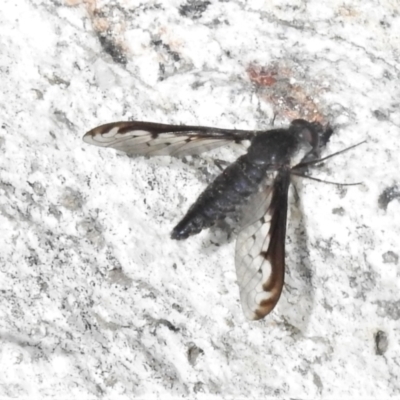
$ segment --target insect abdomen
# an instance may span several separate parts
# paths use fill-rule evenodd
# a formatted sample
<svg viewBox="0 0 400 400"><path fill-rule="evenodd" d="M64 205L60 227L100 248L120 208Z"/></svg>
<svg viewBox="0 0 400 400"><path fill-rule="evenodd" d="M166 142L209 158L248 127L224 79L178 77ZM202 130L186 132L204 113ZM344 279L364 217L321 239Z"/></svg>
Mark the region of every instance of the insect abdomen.
<svg viewBox="0 0 400 400"><path fill-rule="evenodd" d="M172 231L171 237L178 240L185 239L189 236L199 233L203 229L211 226L218 220L224 219L228 213L233 212L237 206L242 204L251 194L255 192L265 176L265 167L252 164L248 159L247 155L243 155L220 174L204 191L190 208L185 216Z"/></svg>

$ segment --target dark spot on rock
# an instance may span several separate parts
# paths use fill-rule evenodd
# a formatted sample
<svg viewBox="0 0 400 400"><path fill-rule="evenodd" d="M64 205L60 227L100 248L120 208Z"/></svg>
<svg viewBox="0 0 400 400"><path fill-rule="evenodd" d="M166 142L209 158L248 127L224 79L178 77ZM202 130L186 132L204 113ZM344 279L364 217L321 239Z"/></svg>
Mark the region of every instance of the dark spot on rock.
<svg viewBox="0 0 400 400"><path fill-rule="evenodd" d="M165 65L163 63L159 63L159 71L160 81L164 80L165 70Z"/></svg>
<svg viewBox="0 0 400 400"><path fill-rule="evenodd" d="M173 305L172 303L172 308L181 313L183 310L183 308L178 304L174 303Z"/></svg>
<svg viewBox="0 0 400 400"><path fill-rule="evenodd" d="M319 392L322 392L323 388L324 387L321 379L319 375L315 373L313 373L313 381L315 385L318 389Z"/></svg>
<svg viewBox="0 0 400 400"><path fill-rule="evenodd" d="M50 76L45 76L45 77L51 85L57 85L62 86L69 87L70 83L70 82L54 74L53 76L49 77Z"/></svg>
<svg viewBox="0 0 400 400"><path fill-rule="evenodd" d="M187 354L189 363L193 366L196 364L197 360L200 355L204 354L204 351L200 348L195 345L196 344L191 344L191 345L188 350Z"/></svg>
<svg viewBox="0 0 400 400"><path fill-rule="evenodd" d="M193 388L193 391L196 393L200 392L203 393L205 392L204 386L205 387L204 383L199 381L200 382L196 382Z"/></svg>
<svg viewBox="0 0 400 400"><path fill-rule="evenodd" d="M180 7L179 12L182 16L193 19L199 19L207 8L211 4L210 1L188 0L188 2Z"/></svg>
<svg viewBox="0 0 400 400"><path fill-rule="evenodd" d="M397 265L398 263L399 258L398 254L397 254L392 251L387 251L382 255L383 261L385 264L389 264L388 263Z"/></svg>
<svg viewBox="0 0 400 400"><path fill-rule="evenodd" d="M388 345L388 338L386 333L382 331L378 331L375 335L375 353L378 355L382 355L387 351Z"/></svg>
<svg viewBox="0 0 400 400"><path fill-rule="evenodd" d="M373 114L377 120L382 121L388 120L388 117L386 113L381 110L375 110L374 109Z"/></svg>
<svg viewBox="0 0 400 400"><path fill-rule="evenodd" d="M400 188L396 185L390 186L392 187L387 188L383 191L379 197L378 202L379 207L382 209L386 210L388 205L392 200L396 199L400 199Z"/></svg>
<svg viewBox="0 0 400 400"><path fill-rule="evenodd" d="M337 207L339 208L334 208L332 211L332 213L338 215L343 216L345 214L345 210L341 207Z"/></svg>
<svg viewBox="0 0 400 400"><path fill-rule="evenodd" d="M170 321L164 319L160 319L156 322L160 325L166 326L168 329L174 332L178 332L180 329L172 324Z"/></svg>
<svg viewBox="0 0 400 400"><path fill-rule="evenodd" d="M114 62L124 65L126 65L127 61L125 53L121 47L121 46L115 43L113 39L110 35L104 35L100 34L98 35L100 43L103 49L106 53L110 55Z"/></svg>

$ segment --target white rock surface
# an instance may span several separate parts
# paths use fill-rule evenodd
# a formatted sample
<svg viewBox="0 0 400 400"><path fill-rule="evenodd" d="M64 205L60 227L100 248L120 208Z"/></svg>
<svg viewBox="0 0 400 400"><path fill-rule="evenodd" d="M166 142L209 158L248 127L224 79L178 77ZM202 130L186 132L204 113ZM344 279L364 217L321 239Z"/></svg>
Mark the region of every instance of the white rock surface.
<svg viewBox="0 0 400 400"><path fill-rule="evenodd" d="M204 399L275 399L400 398L400 199L399 7L394 1L224 1L186 0L152 1L124 0L4 1L0 5L0 126L0 382L0 398L59 399L158 399L179 398ZM261 322L247 322L241 312L234 268L234 239L224 240L220 231L206 232L181 243L169 240L169 232L217 171L210 157L233 159L238 154L227 148L196 161L200 168L171 158L131 158L112 150L89 147L81 139L86 130L106 122L130 119L248 129L268 129L275 113L278 127L298 117L328 121L336 130L324 153L328 154L365 139L368 143L315 169L314 176L341 182L363 181L364 185L346 188L306 181L299 185L300 205L291 200L288 228L286 285L281 300L273 313Z"/></svg>

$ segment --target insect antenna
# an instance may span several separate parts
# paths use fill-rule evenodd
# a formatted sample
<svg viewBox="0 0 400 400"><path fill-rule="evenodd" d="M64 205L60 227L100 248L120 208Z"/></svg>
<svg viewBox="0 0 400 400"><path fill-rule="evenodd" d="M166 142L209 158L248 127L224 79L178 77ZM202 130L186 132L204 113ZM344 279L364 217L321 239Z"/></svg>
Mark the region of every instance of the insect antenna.
<svg viewBox="0 0 400 400"><path fill-rule="evenodd" d="M314 181L323 183L336 185L343 186L353 186L362 184L364 182L349 183L345 183L329 181L316 178L296 171L292 171L291 174L297 176L304 178L306 178Z"/></svg>
<svg viewBox="0 0 400 400"><path fill-rule="evenodd" d="M300 169L307 166L311 165L315 165L326 160L343 153L348 151L365 143L366 143L366 140L365 140L361 142L334 153L322 158L301 162L293 167L292 166L292 170Z"/></svg>
<svg viewBox="0 0 400 400"><path fill-rule="evenodd" d="M336 185L343 186L353 186L362 184L362 182L350 183L343 183L323 180L307 175L303 172L297 171L311 165L315 165L333 157L348 151L354 148L359 146L367 141L363 141L357 144L356 144L334 153L322 158L302 162L294 166L291 170L291 174L297 176L309 179L318 182Z"/></svg>

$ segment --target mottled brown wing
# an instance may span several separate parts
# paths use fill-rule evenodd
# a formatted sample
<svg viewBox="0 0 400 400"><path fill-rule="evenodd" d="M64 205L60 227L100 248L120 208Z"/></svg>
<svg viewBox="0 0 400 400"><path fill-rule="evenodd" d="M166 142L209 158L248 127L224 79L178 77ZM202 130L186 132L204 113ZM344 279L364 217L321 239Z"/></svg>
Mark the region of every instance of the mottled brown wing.
<svg viewBox="0 0 400 400"><path fill-rule="evenodd" d="M134 155L158 156L159 155L180 156L197 154L214 149L227 143L234 142L238 143L244 140L250 140L256 133L252 131L236 130L228 130L210 127L173 125L136 121L130 121L128 122L120 122L110 123L96 127L85 134L83 140L87 143L102 147L109 147Z"/></svg>
<svg viewBox="0 0 400 400"><path fill-rule="evenodd" d="M251 320L257 320L263 318L272 311L280 297L284 281L285 267L285 243L288 200L288 190L290 182L290 174L285 171L276 173L272 184L265 186L261 193L257 194L249 203L248 209L250 213L245 224L239 233L236 245L235 263L242 307L246 317Z"/></svg>

